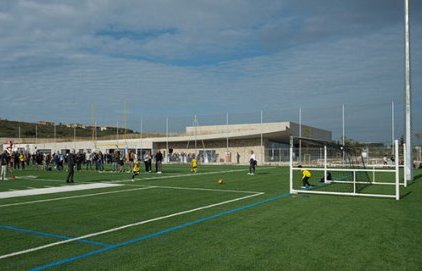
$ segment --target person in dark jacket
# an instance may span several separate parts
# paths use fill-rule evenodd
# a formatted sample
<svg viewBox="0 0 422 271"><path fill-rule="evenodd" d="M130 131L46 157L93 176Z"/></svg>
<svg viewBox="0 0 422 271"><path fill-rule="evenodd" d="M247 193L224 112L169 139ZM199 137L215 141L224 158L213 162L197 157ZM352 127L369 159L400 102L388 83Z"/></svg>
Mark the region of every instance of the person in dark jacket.
<svg viewBox="0 0 422 271"><path fill-rule="evenodd" d="M163 156L161 152L162 151L158 151L155 156L156 166L156 172L157 174L161 174L162 172L162 164Z"/></svg>
<svg viewBox="0 0 422 271"><path fill-rule="evenodd" d="M68 169L68 174L67 176L66 183L73 183L74 181L74 168L76 161L75 151L73 149L72 152L69 152L67 157Z"/></svg>

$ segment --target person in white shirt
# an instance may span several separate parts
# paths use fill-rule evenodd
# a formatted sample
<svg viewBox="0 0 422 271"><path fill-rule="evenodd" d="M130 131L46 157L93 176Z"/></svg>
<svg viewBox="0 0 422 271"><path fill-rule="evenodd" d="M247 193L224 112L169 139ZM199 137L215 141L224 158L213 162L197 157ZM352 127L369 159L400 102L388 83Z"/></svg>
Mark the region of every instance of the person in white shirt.
<svg viewBox="0 0 422 271"><path fill-rule="evenodd" d="M248 175L254 175L255 173L256 163L257 165L256 157L253 151L251 151L251 153L249 161L249 171Z"/></svg>

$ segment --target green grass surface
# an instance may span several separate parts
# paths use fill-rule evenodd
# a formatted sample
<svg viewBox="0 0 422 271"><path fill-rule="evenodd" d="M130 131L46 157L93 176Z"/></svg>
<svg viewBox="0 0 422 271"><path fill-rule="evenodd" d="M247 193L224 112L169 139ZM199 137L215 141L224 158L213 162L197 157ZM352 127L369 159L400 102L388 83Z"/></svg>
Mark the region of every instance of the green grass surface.
<svg viewBox="0 0 422 271"><path fill-rule="evenodd" d="M288 195L288 169L280 167L259 167L255 176L247 176L247 168L240 166L202 166L197 174L191 174L187 166L165 165L163 175L143 173L132 183L128 173L100 173L84 170L75 174L76 184L104 182L111 182L122 186L51 194L0 199L0 256L62 241L58 236L72 238L91 234L132 224L138 225L65 243L15 256L0 259L0 270L28 270L54 263L58 265L39 270L194 270L421 270L422 258L415 256L422 247L422 235L418 232L422 221L422 187L420 183L422 171L415 171L417 181L401 191L402 199L398 201L391 199L312 195ZM66 172L46 172L30 169L15 172L17 180L0 182L0 192L65 185ZM219 185L216 180L223 178L225 184Z"/></svg>

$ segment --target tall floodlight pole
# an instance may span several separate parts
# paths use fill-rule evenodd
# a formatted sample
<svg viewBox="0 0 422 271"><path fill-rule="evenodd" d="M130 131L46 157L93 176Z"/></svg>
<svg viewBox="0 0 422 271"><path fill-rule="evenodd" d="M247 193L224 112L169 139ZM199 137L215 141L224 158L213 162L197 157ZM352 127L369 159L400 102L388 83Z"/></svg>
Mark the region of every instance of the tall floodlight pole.
<svg viewBox="0 0 422 271"><path fill-rule="evenodd" d="M409 17L409 0L404 0L405 38L405 100L405 130L406 152L406 160L409 162L405 165L406 179L409 180L413 180L413 170L412 163L413 165L412 152L412 146L411 142L412 132L412 124L411 119L412 115L411 106L411 81L410 74L411 70L410 63L410 40Z"/></svg>

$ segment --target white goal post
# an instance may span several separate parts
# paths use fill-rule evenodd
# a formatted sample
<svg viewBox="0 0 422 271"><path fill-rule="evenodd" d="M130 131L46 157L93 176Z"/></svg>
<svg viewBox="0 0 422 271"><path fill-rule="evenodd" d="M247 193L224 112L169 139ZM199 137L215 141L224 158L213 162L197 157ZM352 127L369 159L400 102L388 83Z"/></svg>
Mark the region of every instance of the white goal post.
<svg viewBox="0 0 422 271"><path fill-rule="evenodd" d="M324 161L323 166L309 166L305 165L302 167L298 161L294 162L294 154L293 143L290 147L290 193L295 194L299 193L314 194L339 195L390 198L400 199L400 185L406 186L406 178L400 183L399 148L398 140L395 140L395 159L393 167L389 166L378 168L374 167L370 168L360 167L348 167L344 165L334 165L327 162L327 146L324 146ZM314 178L310 177L311 186L301 184L302 180L302 170L308 170ZM315 179L316 176L322 176L320 180ZM380 176L375 181L375 174Z"/></svg>

